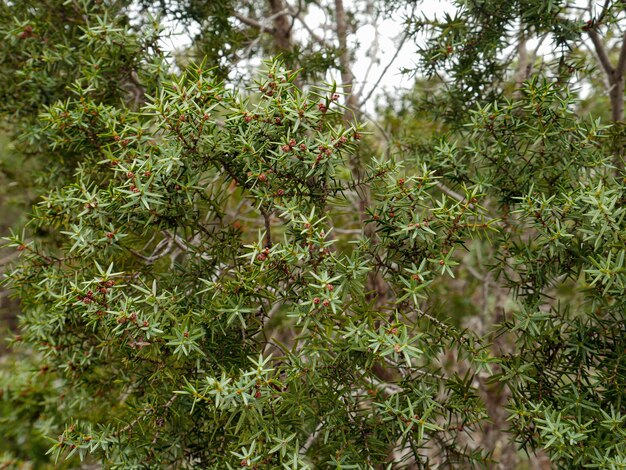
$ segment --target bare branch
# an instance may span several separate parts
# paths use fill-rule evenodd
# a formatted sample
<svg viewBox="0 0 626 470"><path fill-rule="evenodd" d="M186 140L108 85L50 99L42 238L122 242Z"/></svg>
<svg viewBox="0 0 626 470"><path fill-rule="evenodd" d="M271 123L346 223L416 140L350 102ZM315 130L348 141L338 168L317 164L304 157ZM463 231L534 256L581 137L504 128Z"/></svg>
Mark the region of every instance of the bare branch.
<svg viewBox="0 0 626 470"><path fill-rule="evenodd" d="M316 427L314 431L307 439L298 452L302 455L306 454L310 448L314 443L317 439L325 423L324 421L321 421Z"/></svg>
<svg viewBox="0 0 626 470"><path fill-rule="evenodd" d="M329 46L323 37L320 36L312 30L312 29L306 22L300 13L292 10L291 8L290 13L291 15L298 20L305 29L315 41L327 47Z"/></svg>
<svg viewBox="0 0 626 470"><path fill-rule="evenodd" d="M263 216L266 234L265 241L265 247L267 248L271 248L272 246L271 226L270 213L264 210L261 211L261 212Z"/></svg>
<svg viewBox="0 0 626 470"><path fill-rule="evenodd" d="M407 28L393 56L387 64L371 89L367 96L360 101L359 106L363 106L371 97L374 92L378 87L380 83L388 71L391 66L396 60L406 41L409 36L409 32L408 28ZM414 5L411 13L411 17L413 17L415 11L416 5Z"/></svg>
<svg viewBox="0 0 626 470"><path fill-rule="evenodd" d="M588 30L588 34L594 46L597 57L611 84L613 80L613 74L614 70L612 66L606 50L596 30L592 28Z"/></svg>
<svg viewBox="0 0 626 470"><path fill-rule="evenodd" d="M268 28L258 21L254 19L244 16L237 12L233 12L233 16L243 23L254 28L261 30L266 32L273 33L273 28Z"/></svg>
<svg viewBox="0 0 626 470"><path fill-rule="evenodd" d="M623 76L623 75L626 70L626 34L624 34L622 41L621 48L619 54L618 63L616 69L616 79L620 79L619 77Z"/></svg>
<svg viewBox="0 0 626 470"><path fill-rule="evenodd" d="M346 110L344 114L344 121L348 122L358 108L353 90L354 76L351 71L351 67L349 51L347 44L347 38L348 30L345 10L343 0L335 0L336 32L341 53L339 58L341 69L341 77L344 89L348 93L346 103Z"/></svg>
<svg viewBox="0 0 626 470"><path fill-rule="evenodd" d="M603 21L606 15L609 10L610 4L610 0L605 0L605 2L603 6L600 14L596 20L595 19L596 24L601 24Z"/></svg>

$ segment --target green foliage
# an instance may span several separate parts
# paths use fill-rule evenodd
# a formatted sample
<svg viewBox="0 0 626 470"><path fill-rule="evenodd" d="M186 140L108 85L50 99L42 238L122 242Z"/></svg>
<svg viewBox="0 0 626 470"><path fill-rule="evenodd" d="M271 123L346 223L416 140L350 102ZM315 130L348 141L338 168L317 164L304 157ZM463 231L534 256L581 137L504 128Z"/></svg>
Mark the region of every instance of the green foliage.
<svg viewBox="0 0 626 470"><path fill-rule="evenodd" d="M421 307L424 292L435 277L454 274L454 249L464 238L489 227L470 203L436 198L428 191L437 182L429 172L403 177L401 168L392 162L375 162L363 181L350 182L345 155L354 151L360 132L342 127L335 88L302 94L292 83L296 76L275 66L256 84L262 95L243 96L225 89L202 66L193 66L175 82L165 85L140 113L119 111L91 101L88 90L78 90L77 98L51 106L41 119L48 123L42 134L54 149L92 148L78 169L76 182L51 193L38 205L32 224L57 228L63 236L60 249L14 238L11 244L23 252L23 262L10 276L12 286L20 291L24 311L23 334L45 361L46 371L72 387L66 415L71 421L52 448L53 457L94 454L118 466L156 460L162 464L191 461L203 466L234 466L242 460L273 466L288 462L321 464L340 455L349 462L360 461L364 443L369 450L365 458L372 464L385 462L390 442L403 442L419 449L428 434L438 433L459 459L464 452L455 445L457 431L439 426L442 418L477 424L485 415L467 379L441 397L438 388L456 379L439 374L435 356L453 343L469 356L481 347L437 320L430 323ZM334 220L340 223L348 201L344 193L367 182L372 189L372 216L379 226L380 240L376 247L358 238L338 249L339 238L332 235ZM376 310L364 295L367 272L383 268L396 300ZM241 231L232 216L232 205L248 205L247 213L266 222L258 235ZM372 368L385 361L398 367L402 378L391 391L379 385ZM268 337L268 320L279 321L293 333L282 341ZM302 451L308 438L319 426L320 437ZM412 374L429 372L417 382ZM385 262L376 261L387 250ZM338 400L350 406L336 408ZM142 254L143 244L152 254ZM211 446L198 448L207 439Z"/></svg>
<svg viewBox="0 0 626 470"><path fill-rule="evenodd" d="M193 46L209 59L190 64L179 72L168 70L157 47L158 27L141 32L130 27L125 2L51 2L53 9L27 1L19 6L2 3L0 27L7 39L0 66L6 96L0 107L10 141L3 156L3 179L31 184L38 198L25 227L6 236L6 247L19 255L4 282L20 300L22 314L11 352L0 364L0 466L77 469L83 460L114 468L492 468L502 456L483 439L495 425L528 454L543 450L555 468L620 468L625 465L624 344L626 218L623 174L611 165L611 130L595 119L575 115L576 102L565 81L534 76L505 99L495 81L505 70L497 55L507 46L498 32L520 16L541 31L561 24L550 15L560 4L471 2L440 31L456 45L467 34L476 35L460 56L440 58L432 41L428 63L446 66L462 94L448 94L442 81L430 80L430 91L406 96L382 117L391 134L386 153L361 124L347 122L336 84L301 86L303 78L279 60L269 61L252 86L245 90L225 81L225 42L241 38L228 22L235 3L162 2L158 7L195 22L212 12L224 36ZM18 174L19 157L27 154L40 179ZM487 64L482 78L469 66L477 61ZM437 116L457 116L453 126L431 118ZM318 65L328 66L333 58L320 52ZM573 30L564 22L562 39L569 42ZM24 100L17 97L25 79Z"/></svg>

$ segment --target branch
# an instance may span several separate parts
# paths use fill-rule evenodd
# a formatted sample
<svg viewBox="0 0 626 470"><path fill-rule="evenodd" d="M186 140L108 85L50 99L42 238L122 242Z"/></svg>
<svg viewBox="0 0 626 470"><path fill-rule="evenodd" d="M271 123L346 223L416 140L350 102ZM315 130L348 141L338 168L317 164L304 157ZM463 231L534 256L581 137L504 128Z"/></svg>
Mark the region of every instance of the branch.
<svg viewBox="0 0 626 470"><path fill-rule="evenodd" d="M610 4L610 0L606 0L602 8L602 10L599 16L596 21L596 24L601 24L609 9Z"/></svg>
<svg viewBox="0 0 626 470"><path fill-rule="evenodd" d="M271 226L271 222L270 218L271 216L267 211L263 210L261 212L264 219L264 223L266 232L265 248L271 248L272 246Z"/></svg>
<svg viewBox="0 0 626 470"><path fill-rule="evenodd" d="M348 30L345 9L344 10L343 0L335 0L336 30L339 46L341 53L339 58L341 70L341 77L345 92L347 93L346 106L346 111L344 114L344 121L348 122L350 118L350 113L354 114L358 107L356 101L353 91L354 76L351 71L349 51L347 45L347 38ZM347 88L350 92L346 91Z"/></svg>
<svg viewBox="0 0 626 470"><path fill-rule="evenodd" d="M363 106L370 98L379 85L393 63L394 63L403 47L405 42L409 36L409 32L408 28L407 28L393 56L385 67L377 80L365 98L360 101L359 106ZM414 5L411 13L411 17L413 17L415 11L416 5Z"/></svg>
<svg viewBox="0 0 626 470"><path fill-rule="evenodd" d="M614 71L607 53L605 48L596 30L594 29L589 29L588 34L592 42L599 61L603 69L608 77L609 83L612 84L612 79Z"/></svg>
<svg viewBox="0 0 626 470"><path fill-rule="evenodd" d="M616 69L616 78L621 77L626 70L626 32L622 40L622 44L620 49L618 63Z"/></svg>
<svg viewBox="0 0 626 470"><path fill-rule="evenodd" d="M398 47L395 52L393 56L387 64L371 89L367 96L360 101L359 106L364 105L371 97L374 92L378 87L380 83L388 71L391 66L397 58L405 42L409 35L408 30L403 36Z"/></svg>
<svg viewBox="0 0 626 470"><path fill-rule="evenodd" d="M316 427L313 433L308 437L306 441L300 449L299 452L302 455L306 454L310 448L314 443L318 437L325 423L324 421L321 421Z"/></svg>
<svg viewBox="0 0 626 470"><path fill-rule="evenodd" d="M173 247L173 240L166 235L166 238L165 238L159 242L153 251L149 256L146 256L133 249L128 249L132 254L140 258L149 264L154 262L170 253Z"/></svg>
<svg viewBox="0 0 626 470"><path fill-rule="evenodd" d="M254 28L261 30L266 32L273 33L273 28L268 28L258 21L254 19L244 16L237 12L233 12L233 16L243 23Z"/></svg>
<svg viewBox="0 0 626 470"><path fill-rule="evenodd" d="M305 21L302 17L300 13L292 10L289 12L292 16L298 20L311 36L314 40L326 47L330 47L327 43L324 38L315 33L309 25Z"/></svg>

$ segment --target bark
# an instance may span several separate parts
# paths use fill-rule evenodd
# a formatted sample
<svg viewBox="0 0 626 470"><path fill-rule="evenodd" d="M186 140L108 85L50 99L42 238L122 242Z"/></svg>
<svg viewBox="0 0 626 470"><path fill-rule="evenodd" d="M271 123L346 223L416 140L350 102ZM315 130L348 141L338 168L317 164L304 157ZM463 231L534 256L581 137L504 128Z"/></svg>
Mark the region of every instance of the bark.
<svg viewBox="0 0 626 470"><path fill-rule="evenodd" d="M354 76L351 70L351 61L347 43L348 28L347 23L343 0L335 0L335 8L336 30L340 51L340 56L341 78L346 95L346 110L344 114L344 120L347 124L355 118L358 113L358 106L354 92Z"/></svg>
<svg viewBox="0 0 626 470"><path fill-rule="evenodd" d="M515 75L515 89L514 96L518 98L521 92L521 88L524 82L528 78L529 68L529 61L528 52L526 46L527 40L525 35L522 30L519 35L518 50L518 60L517 69Z"/></svg>
<svg viewBox="0 0 626 470"><path fill-rule="evenodd" d="M596 29L590 28L588 32L601 67L605 74L609 90L609 95L611 110L611 118L614 124L623 126L624 116L624 81L626 69L626 34L624 35L621 46L617 66L612 65L605 47ZM614 163L619 170L624 170L623 147L619 141L622 139L618 139L614 151Z"/></svg>
<svg viewBox="0 0 626 470"><path fill-rule="evenodd" d="M270 10L273 18L274 27L272 32L277 49L284 51L288 51L292 49L292 42L291 31L292 27L289 14L288 15L289 10L284 0L269 0Z"/></svg>

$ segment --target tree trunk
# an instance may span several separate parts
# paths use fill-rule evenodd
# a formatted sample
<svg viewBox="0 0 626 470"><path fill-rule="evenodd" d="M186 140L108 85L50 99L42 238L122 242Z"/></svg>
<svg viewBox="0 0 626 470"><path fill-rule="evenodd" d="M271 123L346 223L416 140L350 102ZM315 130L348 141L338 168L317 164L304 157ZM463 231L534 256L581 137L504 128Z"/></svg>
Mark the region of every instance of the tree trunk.
<svg viewBox="0 0 626 470"><path fill-rule="evenodd" d="M612 121L616 123L622 122L624 119L624 78L623 74L618 74L619 70L615 70L611 79L611 88L610 93L611 111Z"/></svg>
<svg viewBox="0 0 626 470"><path fill-rule="evenodd" d="M284 51L289 51L292 47L290 17L287 13L288 9L284 0L269 0L270 7L274 25L274 38L277 49Z"/></svg>
<svg viewBox="0 0 626 470"><path fill-rule="evenodd" d="M349 51L347 45L347 23L343 0L335 0L336 30L340 51L341 80L346 94L346 110L344 114L344 120L347 124L354 119L357 112L358 105L354 93L354 76L351 70L351 64Z"/></svg>

